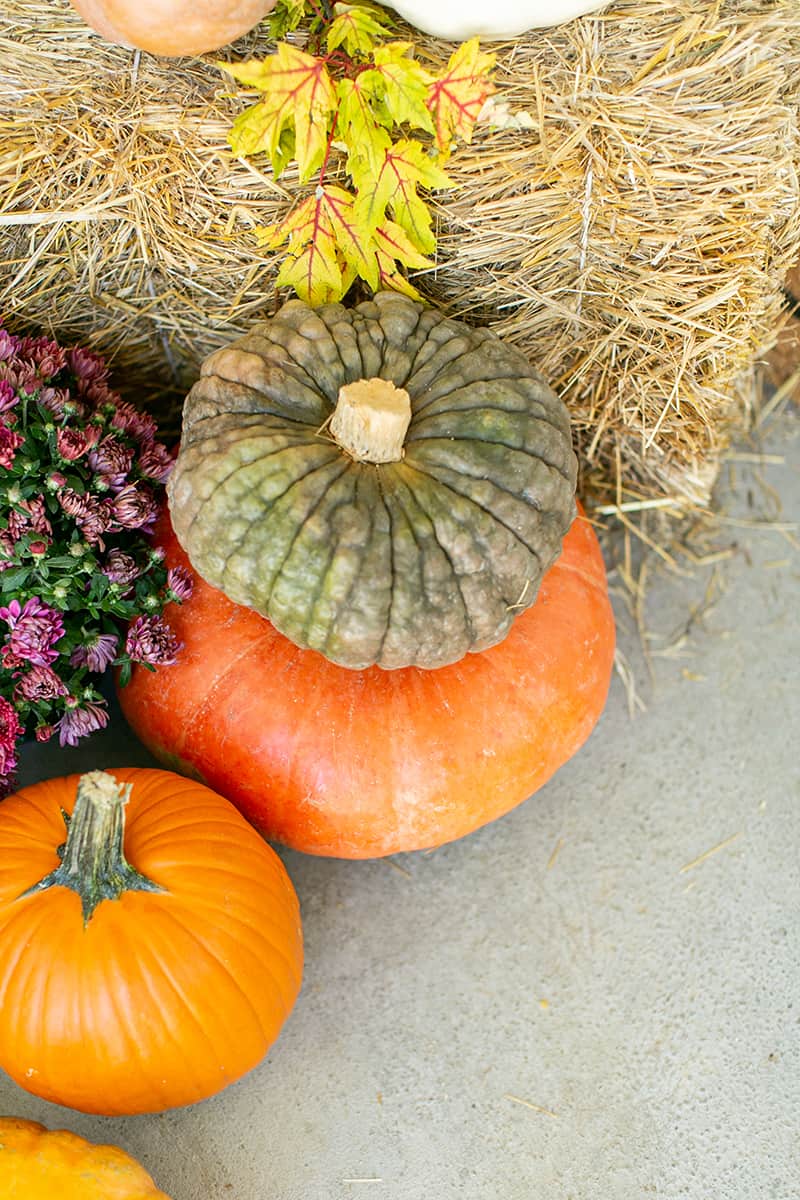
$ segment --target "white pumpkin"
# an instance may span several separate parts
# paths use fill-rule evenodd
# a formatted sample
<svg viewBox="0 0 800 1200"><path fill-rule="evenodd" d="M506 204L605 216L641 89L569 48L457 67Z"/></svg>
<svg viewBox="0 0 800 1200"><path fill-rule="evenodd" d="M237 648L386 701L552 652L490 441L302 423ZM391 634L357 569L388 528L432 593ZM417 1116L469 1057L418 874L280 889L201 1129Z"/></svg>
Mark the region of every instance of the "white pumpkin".
<svg viewBox="0 0 800 1200"><path fill-rule="evenodd" d="M610 0L392 0L391 7L409 23L430 34L452 40L463 41L477 35L484 39L497 40L516 36L530 29L557 25L605 6Z"/></svg>

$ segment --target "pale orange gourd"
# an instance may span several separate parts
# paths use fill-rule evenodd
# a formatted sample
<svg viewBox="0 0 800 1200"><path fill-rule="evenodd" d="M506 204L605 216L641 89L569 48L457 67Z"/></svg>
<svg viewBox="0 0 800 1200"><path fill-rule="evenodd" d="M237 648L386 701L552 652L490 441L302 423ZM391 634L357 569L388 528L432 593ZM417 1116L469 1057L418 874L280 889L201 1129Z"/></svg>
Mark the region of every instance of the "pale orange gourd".
<svg viewBox="0 0 800 1200"><path fill-rule="evenodd" d="M149 1174L132 1158L117 1146L93 1144L66 1130L49 1131L39 1123L10 1117L0 1117L0 1200L169 1200L165 1193L159 1190Z"/></svg>
<svg viewBox="0 0 800 1200"><path fill-rule="evenodd" d="M274 7L276 0L71 0L72 5L88 24L109 41L169 57L200 54L225 46L257 25Z"/></svg>
<svg viewBox="0 0 800 1200"><path fill-rule="evenodd" d="M0 805L0 1064L20 1086L45 1099L87 1112L115 1115L157 1111L198 1101L216 1092L258 1064L274 1040L300 991L302 943L297 899L282 862L227 801L196 782L159 770L115 769L46 781L20 790ZM125 784L131 794L123 813ZM65 814L71 815L65 845Z"/></svg>

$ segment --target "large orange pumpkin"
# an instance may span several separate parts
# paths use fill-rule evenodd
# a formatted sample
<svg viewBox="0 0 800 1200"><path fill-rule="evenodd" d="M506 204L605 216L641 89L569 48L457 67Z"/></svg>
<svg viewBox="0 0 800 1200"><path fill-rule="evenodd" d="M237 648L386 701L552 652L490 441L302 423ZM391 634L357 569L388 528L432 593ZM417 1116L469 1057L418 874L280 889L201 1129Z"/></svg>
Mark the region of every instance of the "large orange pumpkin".
<svg viewBox="0 0 800 1200"><path fill-rule="evenodd" d="M139 666L119 695L126 718L153 754L176 769L199 777L232 800L265 835L302 851L355 859L435 846L465 835L513 808L541 786L584 743L604 707L612 668L615 632L601 553L590 523L580 514L566 536L560 557L545 575L536 604L518 616L503 642L445 667L352 670L333 664L315 651L297 647L254 611L238 606L198 578L192 598L170 614L170 622L185 645L177 664L153 673ZM165 548L168 565L188 564L165 517L155 538Z"/></svg>
<svg viewBox="0 0 800 1200"><path fill-rule="evenodd" d="M42 1098L88 1112L114 1115L156 1111L193 1102L213 1094L257 1064L275 1039L300 990L302 947L297 899L281 861L227 801L200 784L161 770L116 769L51 780L22 789L0 805L0 1064L19 1085ZM128 789L127 822L122 817Z"/></svg>
<svg viewBox="0 0 800 1200"><path fill-rule="evenodd" d="M49 1131L39 1123L8 1117L0 1117L0 1200L170 1200L156 1186L149 1174L132 1158L117 1146L93 1144L66 1130Z"/></svg>

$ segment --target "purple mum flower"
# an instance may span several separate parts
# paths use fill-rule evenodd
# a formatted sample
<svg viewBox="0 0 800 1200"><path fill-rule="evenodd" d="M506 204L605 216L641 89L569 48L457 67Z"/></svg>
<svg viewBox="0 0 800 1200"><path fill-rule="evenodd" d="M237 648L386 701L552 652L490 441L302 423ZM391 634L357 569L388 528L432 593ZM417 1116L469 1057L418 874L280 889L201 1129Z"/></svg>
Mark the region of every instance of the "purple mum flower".
<svg viewBox="0 0 800 1200"><path fill-rule="evenodd" d="M87 702L82 706L78 706L77 702L69 703L67 709L57 724L60 746L76 746L80 738L108 725L108 713L102 703Z"/></svg>
<svg viewBox="0 0 800 1200"><path fill-rule="evenodd" d="M17 767L16 746L17 740L23 731L15 709L5 698L0 697L0 795L7 794L9 789L10 779Z"/></svg>
<svg viewBox="0 0 800 1200"><path fill-rule="evenodd" d="M58 651L53 648L64 634L64 621L61 613L45 604L37 597L30 597L22 608L16 598L6 607L0 609L0 618L6 622L10 631L2 652L3 665L12 669L26 664L47 666L58 658Z"/></svg>
<svg viewBox="0 0 800 1200"><path fill-rule="evenodd" d="M39 377L48 379L63 369L66 364L66 352L55 342L45 337L32 338L27 337L20 340L18 352L20 358L29 360L37 366Z"/></svg>
<svg viewBox="0 0 800 1200"><path fill-rule="evenodd" d="M92 469L97 472L102 482L111 489L118 490L124 487L133 462L134 450L125 446L115 437L108 435L91 450L88 461Z"/></svg>
<svg viewBox="0 0 800 1200"><path fill-rule="evenodd" d="M125 650L132 660L156 666L173 665L182 646L171 629L159 616L138 616L130 625L126 639Z"/></svg>
<svg viewBox="0 0 800 1200"><path fill-rule="evenodd" d="M132 556L114 547L109 553L105 564L101 569L111 582L126 585L130 584L140 576L141 570Z"/></svg>
<svg viewBox="0 0 800 1200"><path fill-rule="evenodd" d="M109 504L114 520L121 526L125 528L143 528L154 521L158 510L157 504L151 492L132 484L128 484L120 490Z"/></svg>
<svg viewBox="0 0 800 1200"><path fill-rule="evenodd" d="M152 442L157 432L156 422L150 417L140 412L131 405L123 401L119 401L111 418L111 425L127 433L133 438L141 442Z"/></svg>
<svg viewBox="0 0 800 1200"><path fill-rule="evenodd" d="M161 443L154 442L144 446L138 460L138 466L141 474L160 483L165 483L171 472L174 465L174 455Z"/></svg>
<svg viewBox="0 0 800 1200"><path fill-rule="evenodd" d="M0 379L0 412L8 411L18 403L18 399L16 392L7 379ZM2 337L2 331L0 331L0 337Z"/></svg>
<svg viewBox="0 0 800 1200"><path fill-rule="evenodd" d="M187 567L177 566L168 569L167 578L167 587L175 599L181 602L191 597L194 584L193 575Z"/></svg>
<svg viewBox="0 0 800 1200"><path fill-rule="evenodd" d="M92 496L79 495L71 489L63 488L57 493L57 497L64 511L75 518L76 524L89 544L95 544L103 548L102 534L110 527L110 513L106 506Z"/></svg>
<svg viewBox="0 0 800 1200"><path fill-rule="evenodd" d="M79 392L85 392L88 385L93 382L104 381L108 375L108 367L102 357L86 349L79 347L75 347L66 352L66 361L78 381Z"/></svg>
<svg viewBox="0 0 800 1200"><path fill-rule="evenodd" d="M20 343L19 339L10 334L4 329L0 328L0 361L10 359L16 356L18 352Z"/></svg>
<svg viewBox="0 0 800 1200"><path fill-rule="evenodd" d="M117 636L112 634L98 634L81 646L76 647L70 657L70 666L86 666L91 672L102 672L115 658L118 642Z"/></svg>

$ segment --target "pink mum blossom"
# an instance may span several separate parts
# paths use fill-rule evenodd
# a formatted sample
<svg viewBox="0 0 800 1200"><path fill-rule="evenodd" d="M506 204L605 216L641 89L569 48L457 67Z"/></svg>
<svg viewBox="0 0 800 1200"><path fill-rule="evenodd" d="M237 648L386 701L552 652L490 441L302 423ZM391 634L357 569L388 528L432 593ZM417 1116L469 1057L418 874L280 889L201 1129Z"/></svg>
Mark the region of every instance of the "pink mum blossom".
<svg viewBox="0 0 800 1200"><path fill-rule="evenodd" d="M66 361L74 375L77 377L79 390L83 392L88 384L94 381L102 381L107 378L109 369L102 357L82 347L73 347L66 352Z"/></svg>
<svg viewBox="0 0 800 1200"><path fill-rule="evenodd" d="M119 491L109 505L115 521L124 528L142 528L154 521L158 510L157 504L152 494L148 489L140 488L132 484L128 484Z"/></svg>
<svg viewBox="0 0 800 1200"><path fill-rule="evenodd" d="M84 455L99 439L101 430L96 426L88 426L82 430L67 427L59 429L56 437L57 449L60 457L68 461L75 461Z"/></svg>
<svg viewBox="0 0 800 1200"><path fill-rule="evenodd" d="M187 567L177 566L168 570L167 577L167 588L177 600L183 601L191 597L194 583L193 575Z"/></svg>
<svg viewBox="0 0 800 1200"><path fill-rule="evenodd" d="M2 665L12 669L26 664L47 666L58 658L58 651L53 648L64 634L64 624L62 614L44 603L37 597L30 597L22 608L16 598L6 607L0 609L0 618L6 622L10 631L2 651Z"/></svg>
<svg viewBox="0 0 800 1200"><path fill-rule="evenodd" d="M20 343L19 339L10 334L4 329L0 328L0 361L10 359L17 356Z"/></svg>
<svg viewBox="0 0 800 1200"><path fill-rule="evenodd" d="M63 488L57 493L57 497L64 511L75 518L76 523L88 543L103 547L102 535L110 526L110 511L104 504L92 496L80 495L68 488Z"/></svg>
<svg viewBox="0 0 800 1200"><path fill-rule="evenodd" d="M47 724L38 725L35 731L35 737L37 742L48 742L55 732L54 726Z"/></svg>
<svg viewBox="0 0 800 1200"><path fill-rule="evenodd" d="M77 647L72 653L69 661L72 666L86 666L91 672L102 672L115 658L118 642L117 636L112 634L98 634L83 645Z"/></svg>
<svg viewBox="0 0 800 1200"><path fill-rule="evenodd" d="M132 583L142 573L134 558L125 552L115 548L110 550L105 564L101 569L111 582L126 585Z"/></svg>
<svg viewBox="0 0 800 1200"><path fill-rule="evenodd" d="M169 476L174 465L174 455L161 443L154 442L144 446L138 460L139 470L144 476L163 484Z"/></svg>
<svg viewBox="0 0 800 1200"><path fill-rule="evenodd" d="M9 511L5 533L8 538L15 542L26 533L31 532L50 536L52 532L52 527L47 517L44 502L40 496L20 501L19 509L13 508Z"/></svg>
<svg viewBox="0 0 800 1200"><path fill-rule="evenodd" d="M82 707L68 702L68 706L65 712L56 725L59 735L59 746L76 746L80 738L106 726L108 722L108 713L103 703L86 702Z"/></svg>
<svg viewBox="0 0 800 1200"><path fill-rule="evenodd" d="M133 449L125 446L117 439L109 434L95 447L90 452L88 461L93 470L99 474L101 480L110 488L117 490L123 488L133 463L134 453Z"/></svg>
<svg viewBox="0 0 800 1200"><path fill-rule="evenodd" d="M23 731L15 709L11 703L4 698L0 696L0 778L0 795L3 789L7 790L8 777L13 774L17 767L16 746L17 740Z"/></svg>
<svg viewBox="0 0 800 1200"><path fill-rule="evenodd" d="M61 388L45 387L40 392L38 400L41 405L58 417L63 417L66 405L70 400L70 394L67 388Z"/></svg>
<svg viewBox="0 0 800 1200"><path fill-rule="evenodd" d="M131 405L123 401L119 401L116 405L116 410L111 419L111 425L125 432L135 439L142 442L149 442L153 441L157 432L156 422L150 417L140 412Z"/></svg>
<svg viewBox="0 0 800 1200"><path fill-rule="evenodd" d="M24 438L19 435L9 428L4 422L0 421L0 466L9 470L12 466L14 461L16 450L24 443Z"/></svg>
<svg viewBox="0 0 800 1200"><path fill-rule="evenodd" d="M126 653L135 661L157 666L173 665L182 646L171 629L159 616L140 616L134 619L129 628L125 646Z"/></svg>
<svg viewBox="0 0 800 1200"><path fill-rule="evenodd" d="M18 351L18 357L32 361L38 368L39 375L43 378L50 378L64 368L66 364L66 351L55 342L45 337L27 337L20 340Z"/></svg>
<svg viewBox="0 0 800 1200"><path fill-rule="evenodd" d="M0 379L0 412L8 411L18 403L18 399L16 392L7 379ZM2 331L0 331L0 337L2 337Z"/></svg>
<svg viewBox="0 0 800 1200"><path fill-rule="evenodd" d="M68 695L68 689L58 675L48 666L39 665L33 667L20 677L14 688L14 700L20 699L28 702L44 699L52 699Z"/></svg>

